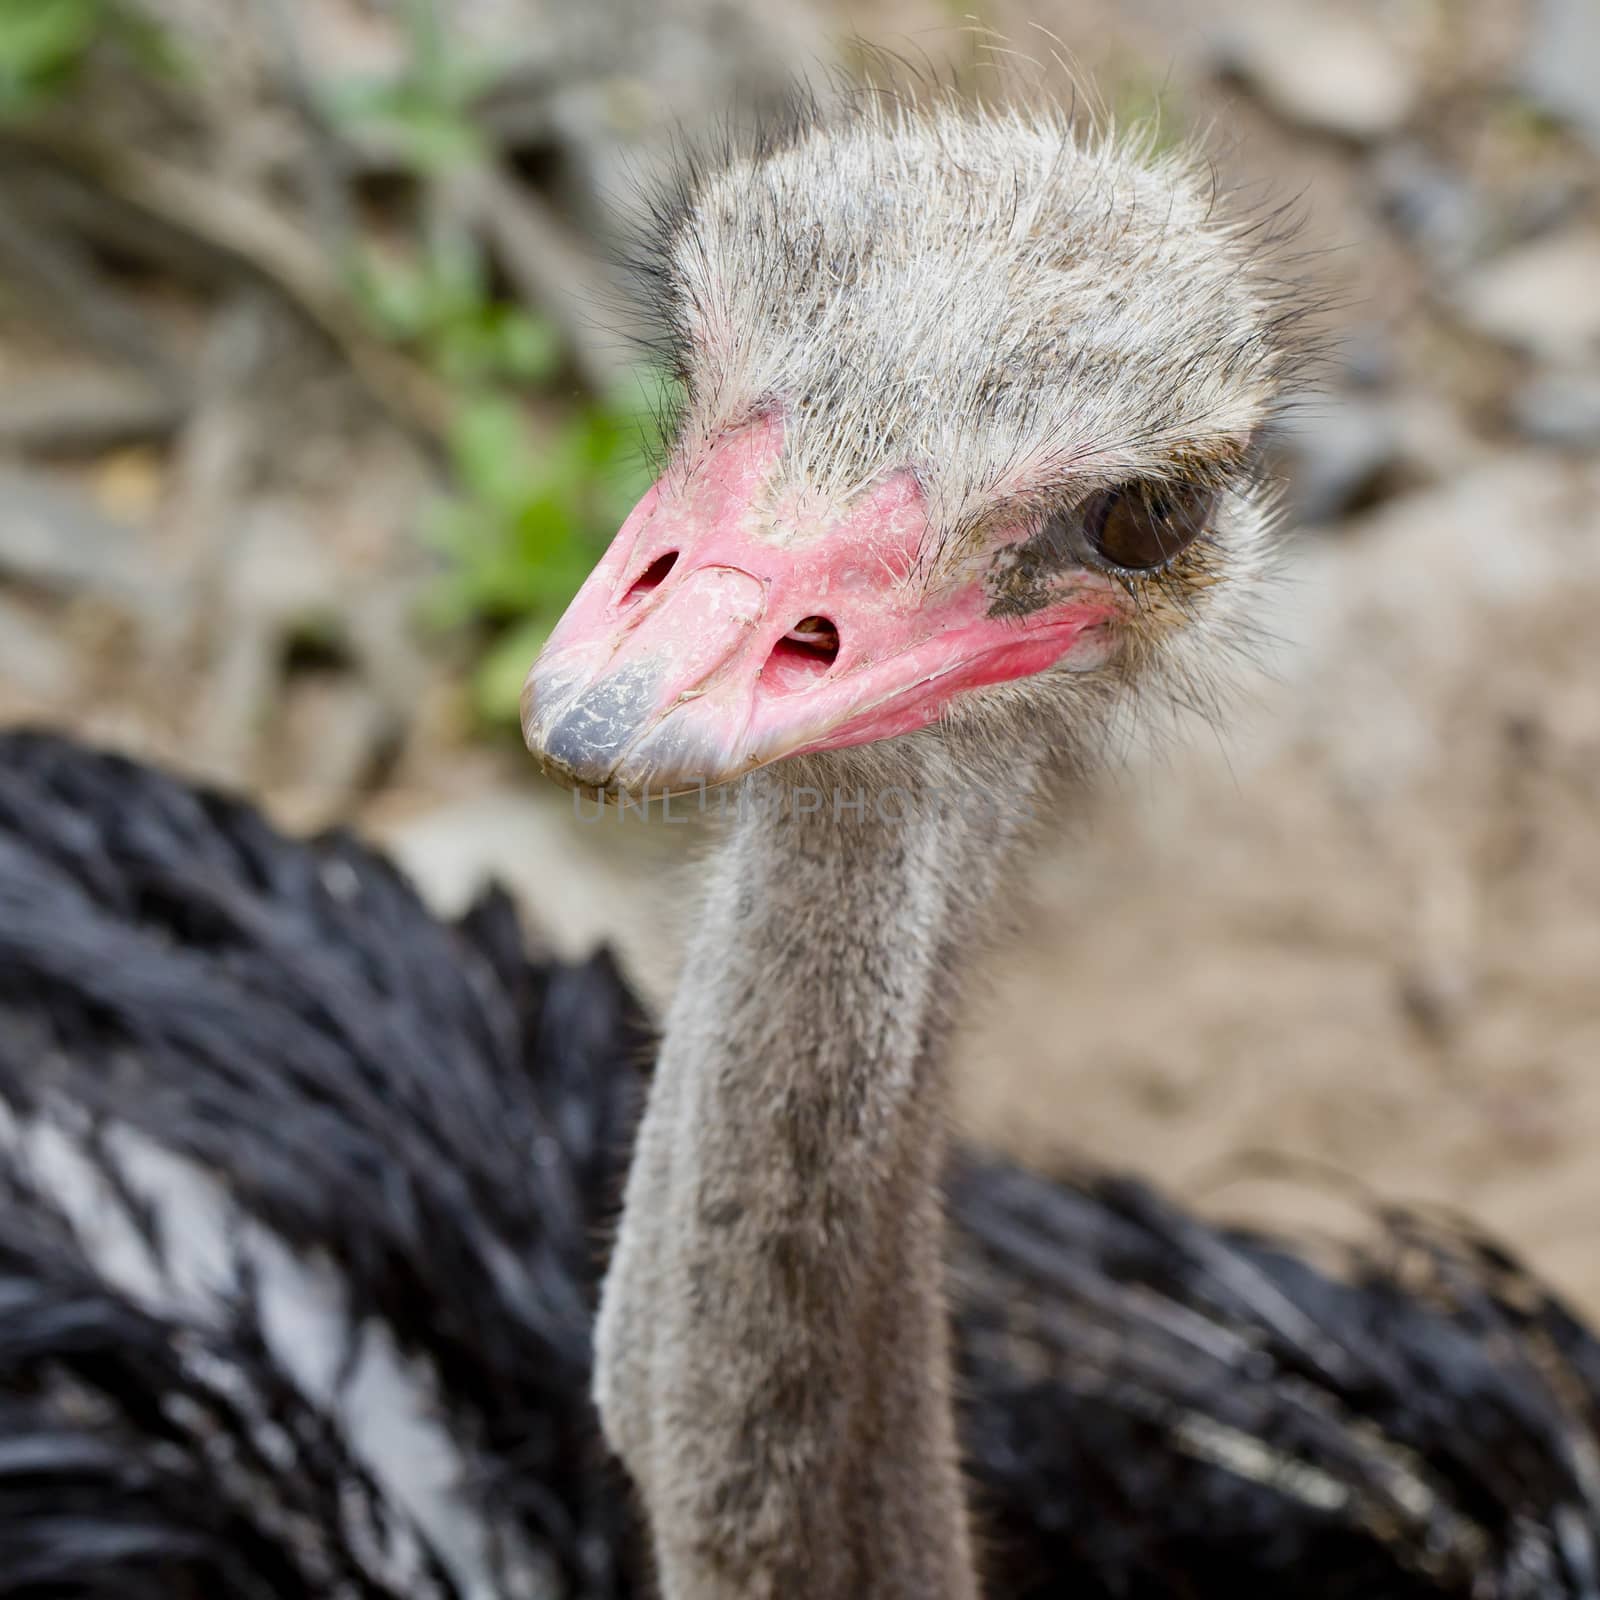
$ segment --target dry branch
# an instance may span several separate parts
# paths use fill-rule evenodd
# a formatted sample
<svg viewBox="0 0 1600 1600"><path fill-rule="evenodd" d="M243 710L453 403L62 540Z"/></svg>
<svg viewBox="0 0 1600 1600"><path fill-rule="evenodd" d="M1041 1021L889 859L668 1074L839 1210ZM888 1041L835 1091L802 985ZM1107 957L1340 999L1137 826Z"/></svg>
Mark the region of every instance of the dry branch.
<svg viewBox="0 0 1600 1600"><path fill-rule="evenodd" d="M401 425L435 449L449 424L452 406L446 389L420 365L370 332L349 299L335 267L311 236L257 198L202 174L129 148L117 148L52 129L42 153L68 161L77 173L125 202L198 241L241 273L265 280L312 322L338 349L370 396Z"/></svg>

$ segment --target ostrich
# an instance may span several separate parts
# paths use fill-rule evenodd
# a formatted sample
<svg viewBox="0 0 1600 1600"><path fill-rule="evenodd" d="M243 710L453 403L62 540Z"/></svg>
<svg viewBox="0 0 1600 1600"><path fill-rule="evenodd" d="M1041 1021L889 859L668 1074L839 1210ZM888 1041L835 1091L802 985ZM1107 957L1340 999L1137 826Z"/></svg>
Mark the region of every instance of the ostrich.
<svg viewBox="0 0 1600 1600"><path fill-rule="evenodd" d="M1025 849L1034 803L1094 763L1130 702L1210 696L1216 664L1245 638L1274 523L1256 459L1292 349L1293 321L1259 245L1183 159L1075 136L1056 119L881 99L690 182L670 224L656 271L688 395L678 447L558 626L527 679L524 735L547 771L580 790L648 797L737 784L736 816L716 857L661 1047L598 1315L595 1393L606 1436L641 1494L664 1600L974 1600L981 1565L962 1475L944 1280L945 1047L969 949L986 938ZM1581 1524L1583 1583L1594 1584L1592 1504ZM1320 1577L1309 1557L1295 1590L1313 1593ZM1199 1592L1187 1573L1167 1593Z"/></svg>
<svg viewBox="0 0 1600 1600"><path fill-rule="evenodd" d="M345 834L290 841L246 804L47 733L0 733L0 1600L137 1600L223 1594L254 1600L632 1600L667 1595L974 1592L1014 1596L1596 1600L1600 1519L1600 1343L1503 1253L1463 1228L1394 1213L1371 1248L1326 1270L1254 1234L1209 1228L1128 1179L1042 1176L962 1151L945 1172L951 1238L941 1240L939 1044L956 956L984 925L1035 790L1089 759L1113 709L1141 684L1182 682L1232 631L1266 537L1248 459L1276 366L1269 298L1177 170L1074 149L1059 129L882 114L708 180L685 206L670 260L695 393L677 462L606 561L536 672L529 719L536 745L570 782L675 789L795 752L796 760L745 779L654 1072L647 1021L605 956L570 967L528 948L507 899L492 892L454 924L432 917L392 866ZM1084 429L1144 416L1142 441L1076 438L1070 462L997 432L988 442L1028 529L1012 539L953 423L977 402L1016 430L1081 394ZM884 238L915 171L987 324L923 304L940 275L878 267L838 231ZM977 269L1034 224L1078 303L1121 270L1131 285L1053 342ZM923 419L965 475L884 470ZM771 249L733 306L712 267L734 242ZM1005 359L983 380L948 364L982 330ZM829 357L794 396L774 386L815 334ZM1213 380L1216 428L1161 399ZM631 1144L632 1164L595 1347L594 1308ZM602 1448L590 1377L648 1526ZM1050 370L1057 350L1072 381L1015 392L1009 372ZM775 344L757 290L808 327ZM1159 448L1170 482L1113 495ZM804 440L855 405L882 424ZM1027 181L1078 196L1060 227ZM925 345L873 354L903 318Z"/></svg>

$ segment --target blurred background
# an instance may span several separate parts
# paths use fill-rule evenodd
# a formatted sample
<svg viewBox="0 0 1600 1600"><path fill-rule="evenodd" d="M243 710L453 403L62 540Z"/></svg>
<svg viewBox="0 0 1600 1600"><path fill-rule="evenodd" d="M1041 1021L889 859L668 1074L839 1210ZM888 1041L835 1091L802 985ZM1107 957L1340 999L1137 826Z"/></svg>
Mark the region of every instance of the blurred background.
<svg viewBox="0 0 1600 1600"><path fill-rule="evenodd" d="M1235 725L1142 754L1061 809L1010 946L984 963L958 1065L963 1125L1036 1160L1076 1153L1145 1171L1211 1209L1312 1226L1349 1186L1461 1208L1503 1233L1593 1314L1600 1312L1600 3L1571 0L584 0L0 0L0 719L61 725L258 795L290 827L353 823L393 848L442 907L494 872L518 890L532 926L566 952L608 937L658 1001L672 983L696 829L582 821L520 754L515 696L536 646L642 486L672 385L649 361L620 259L640 219L640 194L682 138L777 104L796 78L869 71L878 46L927 62L976 93L1008 74L1047 96L1090 82L1119 121L1156 123L1160 141L1197 137L1251 199L1294 201L1335 361L1303 377L1279 456L1295 521L1283 583L1264 603L1275 644L1240 697ZM1269 1186L1255 1175L1285 1160L1313 1181Z"/></svg>

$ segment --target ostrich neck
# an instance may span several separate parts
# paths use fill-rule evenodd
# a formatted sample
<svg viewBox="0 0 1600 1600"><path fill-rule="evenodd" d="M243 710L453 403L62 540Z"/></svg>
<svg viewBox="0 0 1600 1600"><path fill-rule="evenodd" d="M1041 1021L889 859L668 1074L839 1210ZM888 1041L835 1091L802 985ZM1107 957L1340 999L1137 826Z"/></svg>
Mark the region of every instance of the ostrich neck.
<svg viewBox="0 0 1600 1600"><path fill-rule="evenodd" d="M944 1053L956 961L991 898L1000 826L969 808L918 806L902 819L895 798L861 813L803 812L813 792L751 782L745 798L759 798L722 847L668 1026L625 1197L624 1218L599 1317L597 1395L608 1436L635 1477L648 1514L666 1600L970 1600L976 1593L957 1464L942 1294L939 1177L944 1145Z"/></svg>

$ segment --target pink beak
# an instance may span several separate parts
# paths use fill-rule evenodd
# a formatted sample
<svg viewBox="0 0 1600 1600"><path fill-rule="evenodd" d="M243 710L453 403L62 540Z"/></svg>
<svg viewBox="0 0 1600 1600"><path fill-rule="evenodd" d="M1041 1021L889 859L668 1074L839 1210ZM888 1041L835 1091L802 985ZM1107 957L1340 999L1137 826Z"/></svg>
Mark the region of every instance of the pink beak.
<svg viewBox="0 0 1600 1600"><path fill-rule="evenodd" d="M843 511L802 528L803 509L776 501L771 488L782 444L782 423L770 418L723 439L681 485L653 487L636 507L558 625L529 674L523 697L524 738L549 772L584 790L661 794L722 782L790 754L858 744L913 730L934 721L957 693L1040 671L1058 660L1116 608L1108 592L1093 584L1023 618L996 617L980 577L937 597L909 579L927 523L923 495L911 472L900 472L858 495Z"/></svg>

